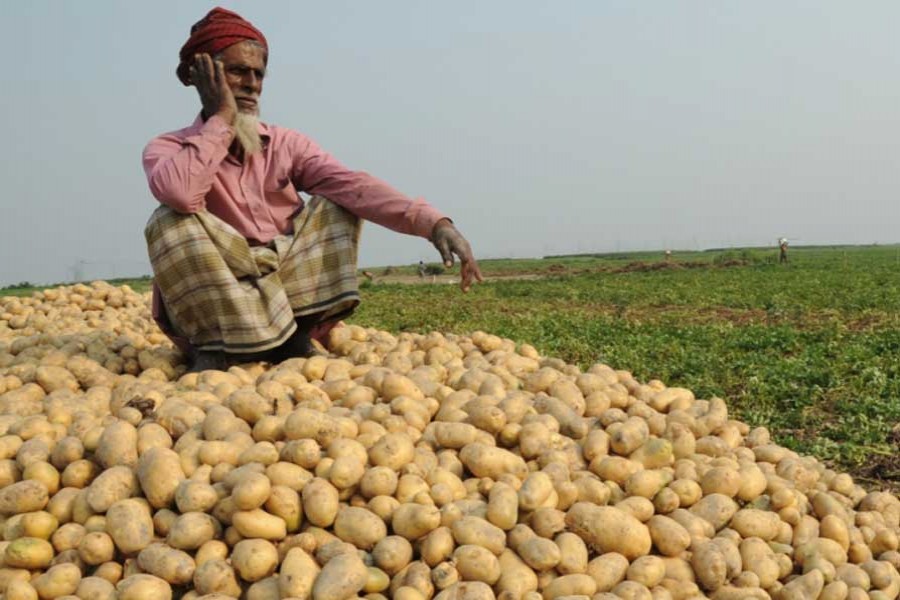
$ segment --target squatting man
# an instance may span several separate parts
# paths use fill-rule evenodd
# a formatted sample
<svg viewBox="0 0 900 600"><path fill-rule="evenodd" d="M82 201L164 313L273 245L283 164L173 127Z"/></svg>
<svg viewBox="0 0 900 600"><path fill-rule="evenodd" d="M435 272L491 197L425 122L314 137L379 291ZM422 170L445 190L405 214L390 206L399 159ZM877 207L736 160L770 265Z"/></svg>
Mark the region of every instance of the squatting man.
<svg viewBox="0 0 900 600"><path fill-rule="evenodd" d="M350 170L301 133L259 121L259 106L268 58L268 43L260 31L234 12L216 7L192 27L189 38L181 49L177 75L183 85L196 87L203 108L190 126L154 138L143 151L143 165L152 195L161 203L147 223L145 234L154 275L153 315L164 332L191 358L193 371L223 367L231 360L278 360L312 354L311 338L322 340L329 329L359 305L356 269L361 220L371 221L398 232L430 239L449 268L457 256L461 263L461 290L483 279L469 244L447 217L421 199L412 200L368 173ZM306 203L298 194L301 190L312 196Z"/></svg>

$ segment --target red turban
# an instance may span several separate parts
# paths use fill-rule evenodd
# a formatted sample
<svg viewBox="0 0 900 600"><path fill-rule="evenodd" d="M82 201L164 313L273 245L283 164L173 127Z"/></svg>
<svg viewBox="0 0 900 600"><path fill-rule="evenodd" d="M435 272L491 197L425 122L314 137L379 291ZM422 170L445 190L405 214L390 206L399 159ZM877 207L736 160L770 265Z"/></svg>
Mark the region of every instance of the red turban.
<svg viewBox="0 0 900 600"><path fill-rule="evenodd" d="M234 44L247 40L254 40L260 43L268 53L267 41L263 34L250 23L232 11L217 7L209 12L206 16L192 26L190 37L180 50L180 62L176 71L178 77L185 86L191 85L189 68L193 62L193 56L197 53L206 53L213 55Z"/></svg>

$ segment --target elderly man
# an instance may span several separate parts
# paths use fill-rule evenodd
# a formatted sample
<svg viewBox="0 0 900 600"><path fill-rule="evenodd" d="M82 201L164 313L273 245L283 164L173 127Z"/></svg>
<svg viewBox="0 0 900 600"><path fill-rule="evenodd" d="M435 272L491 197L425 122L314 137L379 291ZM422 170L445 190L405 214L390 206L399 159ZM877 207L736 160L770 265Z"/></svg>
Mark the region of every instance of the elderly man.
<svg viewBox="0 0 900 600"><path fill-rule="evenodd" d="M267 359L275 361L312 353L311 338L321 338L336 321L350 314L359 303L356 268L361 219L369 220L398 232L420 236L432 242L449 268L459 256L463 292L482 277L469 244L448 218L422 200L412 200L371 175L346 168L302 133L258 121L259 107L268 56L267 40L253 25L232 12L216 7L191 28L191 35L180 51L179 81L197 89L203 109L191 126L154 138L143 151L143 164L151 192L161 204L149 219L145 232L154 273L154 316L162 328L193 361L192 370L224 367L230 358L245 360ZM313 197L305 204L297 192L306 192Z"/></svg>

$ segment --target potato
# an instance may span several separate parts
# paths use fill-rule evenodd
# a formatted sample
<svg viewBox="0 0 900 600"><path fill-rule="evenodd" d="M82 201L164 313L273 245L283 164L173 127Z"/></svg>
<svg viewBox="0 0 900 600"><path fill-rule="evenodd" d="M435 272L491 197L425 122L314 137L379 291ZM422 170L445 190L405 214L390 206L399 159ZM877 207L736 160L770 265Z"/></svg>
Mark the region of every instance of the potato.
<svg viewBox="0 0 900 600"><path fill-rule="evenodd" d="M660 515L656 515L647 520L647 526L654 545L664 556L678 556L690 546L691 541L691 537L688 531L676 521L668 517Z"/></svg>
<svg viewBox="0 0 900 600"><path fill-rule="evenodd" d="M86 533L84 526L76 523L67 523L56 530L52 535L50 539L56 552L60 552L71 549L77 549Z"/></svg>
<svg viewBox="0 0 900 600"><path fill-rule="evenodd" d="M86 500L91 509L97 513L106 512L111 506L117 502L136 496L141 490L138 478L133 470L129 467L120 465L108 469L99 474L91 483L87 490Z"/></svg>
<svg viewBox="0 0 900 600"><path fill-rule="evenodd" d="M593 559L588 563L587 570L587 574L593 578L597 584L597 592L604 592L610 591L624 579L629 565L628 559L622 555L614 552L603 554Z"/></svg>
<svg viewBox="0 0 900 600"><path fill-rule="evenodd" d="M312 596L314 600L340 600L358 593L365 585L368 579L368 572L365 565L356 553L345 553L334 557L325 564L313 583Z"/></svg>
<svg viewBox="0 0 900 600"><path fill-rule="evenodd" d="M44 511L37 511L21 515L21 525L22 535L26 537L33 537L45 539L50 539L52 534L58 529L58 521L56 517L48 512Z"/></svg>
<svg viewBox="0 0 900 600"><path fill-rule="evenodd" d="M269 496L264 505L266 512L282 519L285 523L288 532L296 532L300 527L303 520L303 511L300 496L296 491L286 486L278 485L272 487Z"/></svg>
<svg viewBox="0 0 900 600"><path fill-rule="evenodd" d="M156 543L150 545L139 553L137 558L138 564L144 572L157 576L173 585L182 585L192 581L196 566L193 558L188 554L182 551L173 549L163 544Z"/></svg>
<svg viewBox="0 0 900 600"><path fill-rule="evenodd" d="M560 551L561 560L556 567L557 571L563 575L585 573L587 568L589 552L583 540L575 534L569 532L565 532L556 536L554 540Z"/></svg>
<svg viewBox="0 0 900 600"><path fill-rule="evenodd" d="M319 527L327 527L333 524L338 512L339 493L327 480L320 478L315 478L302 488L302 498L305 515L309 522Z"/></svg>
<svg viewBox="0 0 900 600"><path fill-rule="evenodd" d="M495 555L500 555L506 547L506 536L503 530L478 517L466 516L454 522L450 528L457 545L476 545L487 549Z"/></svg>
<svg viewBox="0 0 900 600"><path fill-rule="evenodd" d="M500 482L496 482L490 489L486 517L489 522L502 530L509 530L515 527L518 517L519 498L516 490L510 485Z"/></svg>
<svg viewBox="0 0 900 600"><path fill-rule="evenodd" d="M123 569L122 565L114 562L107 562L97 567L94 572L94 576L101 578L115 585L121 580L123 573Z"/></svg>
<svg viewBox="0 0 900 600"><path fill-rule="evenodd" d="M79 567L71 563L65 563L53 566L44 573L32 580L32 585L40 598L47 599L60 598L64 596L74 594L76 591L82 575Z"/></svg>
<svg viewBox="0 0 900 600"><path fill-rule="evenodd" d="M465 581L452 585L444 590L435 597L435 600L490 600L494 595L489 585L479 581Z"/></svg>
<svg viewBox="0 0 900 600"><path fill-rule="evenodd" d="M413 460L414 450L412 442L406 435L397 433L389 433L380 439L369 451L369 461L376 466L384 466L396 471Z"/></svg>
<svg viewBox="0 0 900 600"><path fill-rule="evenodd" d="M250 511L260 508L266 502L271 492L271 484L267 476L261 473L251 473L246 476L241 478L232 490L232 497L237 508L243 511Z"/></svg>
<svg viewBox="0 0 900 600"><path fill-rule="evenodd" d="M276 547L266 540L258 539L245 539L235 545L231 558L232 563L239 576L245 581L254 582L269 576L273 573L278 563L278 555Z"/></svg>
<svg viewBox="0 0 900 600"><path fill-rule="evenodd" d="M725 556L717 545L711 542L698 545L692 554L691 563L700 584L708 591L715 591L726 583L727 577L727 564Z"/></svg>
<svg viewBox="0 0 900 600"><path fill-rule="evenodd" d="M452 532L449 527L442 526L433 530L422 539L420 543L420 553L422 558L428 565L433 567L446 560L451 556L455 546Z"/></svg>
<svg viewBox="0 0 900 600"><path fill-rule="evenodd" d="M420 538L436 528L441 524L441 512L435 507L422 505L414 503L401 504L393 513L390 523L395 533L411 541Z"/></svg>
<svg viewBox="0 0 900 600"><path fill-rule="evenodd" d="M172 596L172 590L168 583L161 579L152 575L144 574L136 574L128 577L119 582L116 586L119 600L143 600L150 598L157 600L171 600Z"/></svg>
<svg viewBox="0 0 900 600"><path fill-rule="evenodd" d="M709 495L705 496L696 503L692 505L690 511L706 521L712 524L715 530L719 530L730 521L737 511L737 504L729 497L723 494L718 493L714 493Z"/></svg>
<svg viewBox="0 0 900 600"><path fill-rule="evenodd" d="M347 507L340 509L334 522L334 533L344 541L348 542L363 550L371 550L378 541L383 539L387 534L387 528L384 522L378 516L364 508Z"/></svg>
<svg viewBox="0 0 900 600"><path fill-rule="evenodd" d="M773 539L777 536L779 527L781 521L776 513L749 508L745 508L736 512L731 520L730 526L738 532L743 537L758 537L768 541Z"/></svg>
<svg viewBox="0 0 900 600"><path fill-rule="evenodd" d="M115 545L111 537L104 532L93 532L85 534L78 546L78 553L81 559L88 565L98 565L113 560L115 552Z"/></svg>
<svg viewBox="0 0 900 600"><path fill-rule="evenodd" d="M479 477L489 477L497 480L503 473L511 473L518 476L527 473L527 467L523 459L509 451L494 447L486 446L480 443L473 443L465 446L459 453L459 458L470 472Z"/></svg>
<svg viewBox="0 0 900 600"><path fill-rule="evenodd" d="M106 427L103 431L95 454L99 462L105 469L118 465L133 467L138 463L137 445L138 437L136 427L124 421L119 420Z"/></svg>
<svg viewBox="0 0 900 600"><path fill-rule="evenodd" d="M4 487L0 492L0 514L6 515L13 514L18 514L43 510L49 502L49 493L46 485L38 481L26 480Z"/></svg>
<svg viewBox="0 0 900 600"><path fill-rule="evenodd" d="M629 581L633 581L651 589L660 584L664 578L666 573L665 564L661 558L654 556L643 556L631 563L626 572L626 577Z"/></svg>
<svg viewBox="0 0 900 600"><path fill-rule="evenodd" d="M617 552L631 559L648 554L651 547L651 538L647 526L621 510L610 507L601 507L579 502L572 506L566 514L566 525L589 545L600 553Z"/></svg>
<svg viewBox="0 0 900 600"><path fill-rule="evenodd" d="M183 513L192 512L207 512L213 508L218 501L219 497L214 487L206 483L189 480L182 480L175 489L174 499L179 512Z"/></svg>
<svg viewBox="0 0 900 600"><path fill-rule="evenodd" d="M281 565L278 577L278 589L281 597L292 597L303 598L308 597L312 590L313 584L321 571L318 565L302 548L296 547L288 551Z"/></svg>
<svg viewBox="0 0 900 600"><path fill-rule="evenodd" d="M362 477L360 481L360 492L366 498L371 498L381 495L393 495L396 491L399 479L396 472L388 467L384 466L376 466L367 470Z"/></svg>
<svg viewBox="0 0 900 600"><path fill-rule="evenodd" d="M38 592L32 585L32 584L24 580L14 579L8 583L5 590L4 597L7 600L38 600Z"/></svg>
<svg viewBox="0 0 900 600"><path fill-rule="evenodd" d="M499 578L501 573L499 561L495 555L485 548L473 545L463 545L456 548L453 554L453 558L461 578L466 581L480 581L492 586Z"/></svg>
<svg viewBox="0 0 900 600"><path fill-rule="evenodd" d="M149 545L153 535L153 524L150 512L146 505L135 499L125 499L117 502L111 506L107 512L107 531L120 551L126 554L134 554ZM153 587L150 583L146 585Z"/></svg>
<svg viewBox="0 0 900 600"><path fill-rule="evenodd" d="M41 461L35 461L25 467L22 473L22 478L26 480L32 480L41 482L47 487L48 493L52 496L59 490L60 484L60 475L56 469L51 464Z"/></svg>
<svg viewBox="0 0 900 600"><path fill-rule="evenodd" d="M115 586L104 578L94 576L81 579L76 587L75 595L82 599L97 600L114 600L116 597Z"/></svg>
<svg viewBox="0 0 900 600"><path fill-rule="evenodd" d="M140 456L137 466L137 476L145 496L153 508L163 508L169 506L175 500L175 493L178 486L186 477L182 469L179 455L171 449L160 447L156 447L148 450Z"/></svg>
<svg viewBox="0 0 900 600"><path fill-rule="evenodd" d="M525 540L516 548L517 552L524 562L537 571L545 571L553 568L557 566L562 558L560 548L552 540L536 536Z"/></svg>
<svg viewBox="0 0 900 600"><path fill-rule="evenodd" d="M217 521L208 514L197 512L190 512L179 515L172 525L166 539L167 544L174 548L182 550L194 550L216 537L221 529Z"/></svg>
<svg viewBox="0 0 900 600"><path fill-rule="evenodd" d="M54 555L54 550L52 545L44 539L27 537L20 537L6 546L3 555L3 564L7 567L26 569L42 569L49 565Z"/></svg>
<svg viewBox="0 0 900 600"><path fill-rule="evenodd" d="M260 509L244 511L236 511L232 516L232 525L243 537L276 540L284 539L287 535L287 529L285 521L279 517L270 514Z"/></svg>
<svg viewBox="0 0 900 600"><path fill-rule="evenodd" d="M225 560L211 559L197 566L193 579L193 584L198 593L205 594L220 594L232 597L239 597L242 591L233 568ZM259 567L264 565L255 565Z"/></svg>
<svg viewBox="0 0 900 600"><path fill-rule="evenodd" d="M591 576L584 574L570 574L558 577L549 583L543 590L543 598L547 600L551 600L562 597L573 596L593 596L597 589L597 583Z"/></svg>

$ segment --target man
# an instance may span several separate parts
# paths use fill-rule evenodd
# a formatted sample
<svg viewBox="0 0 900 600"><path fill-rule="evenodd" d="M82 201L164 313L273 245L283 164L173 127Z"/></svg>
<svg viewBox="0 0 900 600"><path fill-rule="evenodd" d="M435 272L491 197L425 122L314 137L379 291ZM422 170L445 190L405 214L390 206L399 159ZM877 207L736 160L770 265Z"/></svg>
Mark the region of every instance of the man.
<svg viewBox="0 0 900 600"><path fill-rule="evenodd" d="M788 240L785 238L781 238L779 241L780 254L779 257L779 263L783 264L788 262L787 250L788 248Z"/></svg>
<svg viewBox="0 0 900 600"><path fill-rule="evenodd" d="M191 28L191 35L181 49L177 75L182 84L196 87L203 109L192 125L154 138L143 151L143 164L151 192L162 205L152 215L145 230L154 277L154 315L161 327L193 361L192 371L225 367L228 358L277 360L312 354L311 338L321 339L336 321L350 314L359 303L356 266L361 219L369 220L398 232L420 236L432 241L448 267L460 257L463 292L482 277L470 247L451 220L422 200L412 200L368 174L347 169L302 133L258 121L259 107L268 56L268 44L261 31L235 13L216 7ZM300 200L299 190L313 196L307 204Z"/></svg>

